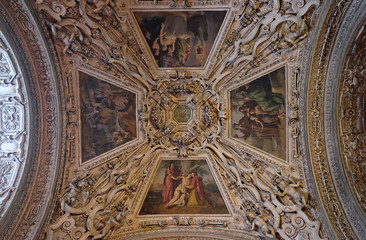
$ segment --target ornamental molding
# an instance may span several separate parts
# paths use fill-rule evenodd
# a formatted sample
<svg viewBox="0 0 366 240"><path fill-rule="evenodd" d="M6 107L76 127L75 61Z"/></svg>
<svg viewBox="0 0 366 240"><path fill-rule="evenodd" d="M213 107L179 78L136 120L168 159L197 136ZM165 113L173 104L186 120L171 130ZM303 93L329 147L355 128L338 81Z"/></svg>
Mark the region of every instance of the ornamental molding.
<svg viewBox="0 0 366 240"><path fill-rule="evenodd" d="M1 30L10 42L3 41L1 49L2 59L2 66L10 70L12 77L5 75L10 73L2 70L1 77L1 142L1 160L17 164L11 170L20 169L17 175L13 174L15 181L12 190L12 196L5 201L7 210L1 220L0 229L2 233L0 239L19 239L36 238L37 231L42 224L46 212L56 175L57 168L58 144L60 133L58 126L59 117L56 87L43 41L29 10L25 3L21 1L8 1L0 3ZM6 53L14 66L13 71L4 64ZM15 197L10 203L11 197ZM39 126L42 120L43 125ZM23 170L23 177L20 175ZM28 140L32 136L32 141Z"/></svg>
<svg viewBox="0 0 366 240"><path fill-rule="evenodd" d="M362 26L364 21L365 11L358 12L358 7L354 5L349 10L351 15L364 16L354 19L353 28L350 29L347 25L342 25L336 40L334 49L330 61L329 68L332 73L328 75L327 79L326 94L326 105L337 105L336 117L326 114L325 122L327 126L331 125L339 127L335 132L328 127L326 130L327 139L338 139L338 146L328 144L328 153L332 160L331 164L336 186L341 195L340 199L355 231L361 239L366 233L363 227L366 222L366 217L360 199L362 199L355 189L355 179L359 179L356 186L360 186L359 191L364 184L364 180L360 181L360 175L355 174L351 177L351 172L354 167L345 157L349 152L348 143L352 143L340 139L347 139L347 134L352 135L344 132L347 126L341 123L341 119L345 120L351 112L347 104L346 94L351 78L356 75L349 74L348 70L350 62L351 49L357 50L356 36L362 37L362 33L358 29ZM359 58L356 54L352 59L356 69L363 65L359 63ZM359 87L353 96L357 95L358 90L359 97L363 88L361 80ZM362 134L358 135L360 149L363 149L362 145L363 139ZM335 88L339 89L338 96L333 95ZM341 63L336 56L344 56ZM353 118L353 125L359 129L360 125L357 125ZM338 83L334 83L328 79L337 79ZM338 152L342 152L340 156L335 156L334 152ZM357 117L362 120L362 110ZM355 196L346 198L342 196L352 196L352 191ZM357 150L353 150L352 154L356 154ZM350 43L345 47L344 42ZM352 121L349 117L346 121ZM358 104L362 104L359 100ZM336 137L334 133L338 133ZM357 54L362 54L362 51ZM338 71L332 70L337 69Z"/></svg>
<svg viewBox="0 0 366 240"><path fill-rule="evenodd" d="M347 175L348 182L352 189L355 198L358 202L362 210L366 213L366 193L364 190L366 187L366 178L363 167L366 160L364 150L365 152L365 135L366 137L364 122L365 117L364 113L364 109L366 89L365 73L362 59L365 54L363 43L365 35L365 25L363 24L359 31L355 35L356 37L349 48L345 61L345 65L341 77L339 98L338 101L339 117L338 123L340 127L339 137L340 145L342 150L344 165Z"/></svg>
<svg viewBox="0 0 366 240"><path fill-rule="evenodd" d="M343 166L339 154L340 146L338 146L337 127L336 118L339 113L335 112L337 98L337 86L339 83L343 61L347 47L344 43L350 41L353 34L349 32L355 30L364 15L360 9L361 1L334 1L329 4L323 27L319 29L319 34L316 45L314 49L311 69L306 69L301 80L305 80L305 75L309 80L306 86L307 91L307 114L301 113L301 115L307 115L307 125L302 127L303 131L307 131L308 142L318 144L308 144L309 149L305 151L305 155L309 154L312 169L305 168L305 172L314 174L314 177L318 194L323 206L325 216L322 217L324 222L328 218L333 228L336 239L362 239L364 230L361 226L363 220L359 213L355 212L355 200L345 196L351 196L350 189L344 174ZM310 60L306 60L303 65L309 64ZM355 27L350 29L350 25Z"/></svg>

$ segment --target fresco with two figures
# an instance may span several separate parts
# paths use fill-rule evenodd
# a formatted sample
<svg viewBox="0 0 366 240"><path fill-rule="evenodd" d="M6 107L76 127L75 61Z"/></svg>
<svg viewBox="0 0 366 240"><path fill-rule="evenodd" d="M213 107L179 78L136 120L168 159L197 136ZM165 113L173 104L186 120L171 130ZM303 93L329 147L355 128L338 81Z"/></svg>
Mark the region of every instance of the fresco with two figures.
<svg viewBox="0 0 366 240"><path fill-rule="evenodd" d="M134 14L153 56L155 59L158 67L203 67L212 48L226 14L226 11L173 11L135 11Z"/></svg>
<svg viewBox="0 0 366 240"><path fill-rule="evenodd" d="M159 166L156 174L152 182L139 214L141 215L154 214L228 214L228 211L207 163L206 160L162 160Z"/></svg>
<svg viewBox="0 0 366 240"><path fill-rule="evenodd" d="M84 162L132 140L137 137L136 114L136 94L106 82L82 72L79 72L79 82L81 118L81 136L82 162Z"/></svg>
<svg viewBox="0 0 366 240"><path fill-rule="evenodd" d="M281 68L242 86L235 89L230 92L231 113L231 137L235 138L245 143L282 159L286 159L286 104L285 67Z"/></svg>

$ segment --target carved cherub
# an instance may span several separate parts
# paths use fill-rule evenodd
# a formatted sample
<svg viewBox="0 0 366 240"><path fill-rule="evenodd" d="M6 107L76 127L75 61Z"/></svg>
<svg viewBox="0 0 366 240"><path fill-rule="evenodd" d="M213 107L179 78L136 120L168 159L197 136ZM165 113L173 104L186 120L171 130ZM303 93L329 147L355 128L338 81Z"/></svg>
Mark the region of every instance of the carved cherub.
<svg viewBox="0 0 366 240"><path fill-rule="evenodd" d="M113 8L114 4L113 1L109 0L87 0L88 3L95 6L95 9L93 9L94 14L95 13L101 13L102 10L106 7L108 6L106 5L111 5Z"/></svg>
<svg viewBox="0 0 366 240"><path fill-rule="evenodd" d="M245 201L244 206L241 207L245 210L245 214L247 218L247 224L251 226L251 230L255 230L257 227L259 232L270 238L274 238L275 234L275 230L274 229L270 223L271 215L258 204L255 204L250 201Z"/></svg>
<svg viewBox="0 0 366 240"><path fill-rule="evenodd" d="M291 197L294 204L298 204L299 205L304 206L307 204L308 198L308 191L300 185L300 182L294 183L295 181L290 182L290 183L285 180L278 172L273 178L272 181L273 185L274 183L275 190L275 194L278 196L282 197L286 196L286 195Z"/></svg>
<svg viewBox="0 0 366 240"><path fill-rule="evenodd" d="M309 32L308 26L304 18L299 18L297 22L293 24L289 27L287 23L283 24L280 31L279 36L281 38L280 43L280 47L282 48L293 47L297 47L297 44L302 40L307 37L307 36Z"/></svg>
<svg viewBox="0 0 366 240"><path fill-rule="evenodd" d="M304 188L302 186L301 187L299 182L298 181L295 185L294 183L287 184L282 193L280 192L277 193L277 195L281 196L290 195L296 205L297 204L304 206L307 204L308 198L308 191Z"/></svg>
<svg viewBox="0 0 366 240"><path fill-rule="evenodd" d="M56 24L52 24L51 26L51 30L55 37L60 40L64 42L65 46L63 50L63 53L65 54L69 54L72 52L69 49L74 41L75 39L76 32L72 31L70 35L66 27Z"/></svg>
<svg viewBox="0 0 366 240"><path fill-rule="evenodd" d="M117 227L117 226L121 224L113 217L113 216L109 218L105 223L101 222L98 226L99 229L101 229L100 234L96 235L93 239L105 239L106 235L112 231L110 230L112 230Z"/></svg>

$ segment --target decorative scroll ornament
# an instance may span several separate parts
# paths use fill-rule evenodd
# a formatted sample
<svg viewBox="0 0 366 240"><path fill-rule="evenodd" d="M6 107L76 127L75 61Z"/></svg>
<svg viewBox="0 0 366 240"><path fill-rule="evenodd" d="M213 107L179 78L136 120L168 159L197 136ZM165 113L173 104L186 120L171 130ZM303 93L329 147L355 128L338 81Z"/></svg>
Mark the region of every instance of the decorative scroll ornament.
<svg viewBox="0 0 366 240"><path fill-rule="evenodd" d="M297 48L300 42L308 36L309 32L310 18L314 8L319 5L319 0L296 0L292 1L266 0L251 0L247 1L234 1L233 4L239 8L235 12L235 20L230 34L220 52L218 61L210 77L214 83L213 87L231 80L230 76L239 71L244 73L265 63L274 55L279 56Z"/></svg>
<svg viewBox="0 0 366 240"><path fill-rule="evenodd" d="M147 175L152 171L151 167L159 148L145 145L133 154L134 156L124 156L116 159L105 167L101 167L99 173L88 173L72 181L60 200L61 206L61 211L54 224L48 227L47 238L52 239L66 235L72 239L86 239L90 237L97 239L106 239L113 236L113 232L123 228L138 231L149 229L183 226L214 228L220 227L229 229L238 228L234 221L220 220L219 221L201 220L197 217L183 219L159 216L159 220L152 220L148 221L134 218L135 206L140 189ZM282 175L280 171L244 153L240 153L235 150L220 143L218 138L213 138L214 144L205 143L202 147L207 149L214 157L215 164L235 200L241 220L235 222L243 222L242 231L256 231L261 236L270 238L295 239L301 237L307 239L322 239L319 235L320 223L314 219L312 204L307 191L298 180Z"/></svg>
<svg viewBox="0 0 366 240"><path fill-rule="evenodd" d="M147 69L145 60L138 47L132 33L127 20L127 12L122 10L120 5L112 1L86 1L88 0L55 2L38 0L37 5L38 10L45 13L49 26L54 36L59 40L63 42L63 54L78 56L87 62L92 58L99 60L99 65L103 65L110 70L118 72L122 69L130 74L137 83L142 85L148 88L148 83L152 78L148 69Z"/></svg>
<svg viewBox="0 0 366 240"><path fill-rule="evenodd" d="M249 226L248 229L258 231L259 235L262 236L275 239L279 236L284 239L296 239L299 235L306 239L321 239L319 233L320 223L314 220L312 209L307 190L303 187L299 181L282 175L280 171L275 169L251 156L244 153L240 153L230 147L223 146L218 148L218 153L221 157L216 160L219 166L223 177L235 196L238 203L238 207L242 210L246 224Z"/></svg>
<svg viewBox="0 0 366 240"><path fill-rule="evenodd" d="M365 24L356 35L357 36L350 48L344 68L340 84L339 106L340 114L339 122L340 130L340 144L344 161L344 165L349 183L360 206L362 210L366 213L366 126L365 124L366 114L365 108L366 104L366 70L365 66L366 46L365 41L366 37Z"/></svg>
<svg viewBox="0 0 366 240"><path fill-rule="evenodd" d="M16 65L11 61L12 51L7 47L6 41L1 32L0 33L0 217L4 214L11 201L13 194L16 190L19 180L22 175L28 140L25 129L27 129L25 120L25 116L27 115L26 95L24 91L21 87L23 79L20 77L15 69Z"/></svg>

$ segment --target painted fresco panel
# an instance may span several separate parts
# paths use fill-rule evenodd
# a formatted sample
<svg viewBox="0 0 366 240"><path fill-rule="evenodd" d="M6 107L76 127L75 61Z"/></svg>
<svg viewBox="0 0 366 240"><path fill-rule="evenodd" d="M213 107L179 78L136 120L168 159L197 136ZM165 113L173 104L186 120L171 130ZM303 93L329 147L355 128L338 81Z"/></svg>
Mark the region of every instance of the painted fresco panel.
<svg viewBox="0 0 366 240"><path fill-rule="evenodd" d="M285 119L286 113L286 105L285 66L256 80L237 88L230 92L231 112L231 136L252 146L280 158L286 159L286 123Z"/></svg>
<svg viewBox="0 0 366 240"><path fill-rule="evenodd" d="M214 43L224 19L227 11L160 11L142 12L136 11L134 13L142 32L157 63L158 67L203 67Z"/></svg>
<svg viewBox="0 0 366 240"><path fill-rule="evenodd" d="M88 160L122 145L136 138L137 137L136 114L136 94L79 71L79 79L81 122L81 137L82 163Z"/></svg>
<svg viewBox="0 0 366 240"><path fill-rule="evenodd" d="M150 187L139 214L141 215L154 214L228 214L228 211L210 170L205 160L162 160Z"/></svg>

